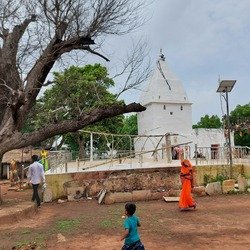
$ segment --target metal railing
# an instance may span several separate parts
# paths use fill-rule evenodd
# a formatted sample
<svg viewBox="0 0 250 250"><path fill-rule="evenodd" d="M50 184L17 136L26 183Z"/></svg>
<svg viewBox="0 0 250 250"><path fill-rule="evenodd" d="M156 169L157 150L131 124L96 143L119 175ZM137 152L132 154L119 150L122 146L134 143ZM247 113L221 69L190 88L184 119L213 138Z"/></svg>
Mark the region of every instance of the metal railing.
<svg viewBox="0 0 250 250"><path fill-rule="evenodd" d="M142 151L138 152L125 150L111 152L97 151L93 154L93 158L91 158L87 151L82 159L79 158L79 152L71 151L51 151L48 158L50 168L49 172L54 173L77 172L93 168L97 171L107 169L120 169L121 166L131 169L136 168L153 167L180 166L180 159L168 161L166 157L162 152L166 151L166 148L158 148L160 149L149 151ZM178 155L181 157L190 159L196 166L203 165L225 165L229 164L229 154L228 147L219 147L215 148L211 147L196 147L195 153L192 157L189 150L184 150L182 155ZM237 146L232 148L232 152L233 164L250 164L250 147L243 147Z"/></svg>
<svg viewBox="0 0 250 250"><path fill-rule="evenodd" d="M193 158L195 160L195 164L198 165L209 164L214 165L223 164L229 164L230 160L230 155L229 148L227 147L219 147L215 148L211 147L197 147L195 154ZM248 147L247 147L236 146L232 147L232 154L233 164L243 163L250 163L250 148Z"/></svg>

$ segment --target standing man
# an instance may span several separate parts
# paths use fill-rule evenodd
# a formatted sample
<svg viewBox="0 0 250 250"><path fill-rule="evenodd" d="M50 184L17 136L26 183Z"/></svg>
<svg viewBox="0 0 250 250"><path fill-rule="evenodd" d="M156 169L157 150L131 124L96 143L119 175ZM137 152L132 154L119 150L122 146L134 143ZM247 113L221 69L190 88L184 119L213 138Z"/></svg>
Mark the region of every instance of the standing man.
<svg viewBox="0 0 250 250"><path fill-rule="evenodd" d="M38 207L40 208L41 206L41 201L38 193L38 189L40 182L45 183L45 177L44 173L43 166L42 164L38 162L39 158L38 155L32 155L32 161L33 163L29 166L27 176L28 182L32 184L33 190L33 192L32 201L36 201Z"/></svg>

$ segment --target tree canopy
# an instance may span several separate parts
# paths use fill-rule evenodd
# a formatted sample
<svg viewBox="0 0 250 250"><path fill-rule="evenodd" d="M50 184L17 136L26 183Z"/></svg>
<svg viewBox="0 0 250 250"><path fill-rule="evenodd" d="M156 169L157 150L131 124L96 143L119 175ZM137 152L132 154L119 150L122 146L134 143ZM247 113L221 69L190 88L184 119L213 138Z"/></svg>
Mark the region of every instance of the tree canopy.
<svg viewBox="0 0 250 250"><path fill-rule="evenodd" d="M139 14L144 5L144 1L120 0L89 0L85 1L79 0L65 0L61 1L47 0L29 0L25 1L3 0L0 6L0 87L0 161L4 153L12 149L25 147L45 140L59 134L76 131L86 126L110 117L131 112L139 112L146 109L139 104L135 103L127 104L114 102L105 107L99 105L101 98L93 109L89 109L89 104L85 102L86 107L80 104L81 100L77 99L79 93L72 93L74 101L71 106L72 114L68 115L68 119L58 122L61 118L59 113L56 122L51 120L43 123L43 127L36 126L36 131L32 130L33 125L28 128L26 122L37 100L38 95L44 87L51 84L48 77L54 66L60 62L71 62L89 53L108 61L109 59L98 51L105 36L124 34L129 32L140 26L143 22L144 17ZM85 89L86 95L90 95L89 89ZM110 81L101 83L104 84L114 84ZM58 80L63 76L57 74ZM58 101L57 107L62 105ZM60 85L62 91L64 86ZM101 84L98 91L102 89Z"/></svg>
<svg viewBox="0 0 250 250"><path fill-rule="evenodd" d="M88 65L81 67L72 66L61 73L54 72L53 86L46 90L41 98L39 98L36 104L33 108L29 117L26 123L25 130L30 132L41 128L48 123L59 123L65 120L72 119L79 117L83 114L91 111L96 108L105 108L112 104L116 103L118 104L123 102L116 100L116 95L111 93L108 89L114 85L113 80L108 77L107 69L99 64ZM119 116L110 118L85 127L85 130L112 133L117 133L122 124L122 118ZM75 150L79 150L79 145L84 139L83 133L78 133L68 134L62 138L65 139L65 143L69 144L71 149ZM53 140L46 140L46 143L42 143L43 147L48 149L52 147Z"/></svg>
<svg viewBox="0 0 250 250"><path fill-rule="evenodd" d="M235 109L230 112L230 118L229 116L230 124L230 128L234 133L234 142L236 146L246 146L250 147L250 103L249 103L245 105L237 105ZM195 125L193 125L193 128L220 128L223 126L226 130L227 128L226 114L221 121L217 115L212 115L211 117L208 115L204 115L206 116L201 117L199 122Z"/></svg>
<svg viewBox="0 0 250 250"><path fill-rule="evenodd" d="M126 117L124 117L124 121L123 126L119 132L122 134L135 135L139 134L138 133L137 119L137 115L135 114L131 114L133 115L130 115Z"/></svg>
<svg viewBox="0 0 250 250"><path fill-rule="evenodd" d="M212 115L211 117L208 115L204 115L206 116L201 117L199 122L195 125L193 125L193 128L220 128L222 127L222 123L220 119L217 115Z"/></svg>
<svg viewBox="0 0 250 250"><path fill-rule="evenodd" d="M245 105L237 105L235 109L230 112L230 121L233 131L234 129L235 135L235 145L242 146L246 146L250 147L250 103L249 103Z"/></svg>

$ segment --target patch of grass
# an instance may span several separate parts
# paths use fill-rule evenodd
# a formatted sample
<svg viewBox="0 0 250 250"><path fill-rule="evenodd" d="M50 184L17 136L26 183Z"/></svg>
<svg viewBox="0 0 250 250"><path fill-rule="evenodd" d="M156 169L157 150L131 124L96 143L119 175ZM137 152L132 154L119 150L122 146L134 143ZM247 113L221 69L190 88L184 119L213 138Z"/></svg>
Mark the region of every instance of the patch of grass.
<svg viewBox="0 0 250 250"><path fill-rule="evenodd" d="M42 234L38 234L32 235L32 233L31 231L27 230L25 231L29 232L28 231L30 232L27 234L31 234L30 235L24 234L23 233L22 239L17 241L15 244L15 246L19 248L25 246L26 246L31 243L35 243L36 245L40 247L40 249L44 249L46 245L45 240L46 237ZM25 238L26 235L29 237Z"/></svg>
<svg viewBox="0 0 250 250"><path fill-rule="evenodd" d="M77 219L67 219L65 220L61 220L57 221L55 227L58 233L59 232L69 232L79 227L80 223L81 222Z"/></svg>
<svg viewBox="0 0 250 250"><path fill-rule="evenodd" d="M121 218L124 213L124 205L119 204L115 204L114 206L108 208L108 210L105 214L102 215L99 221L99 224L102 229L110 229L123 228L123 219Z"/></svg>
<svg viewBox="0 0 250 250"><path fill-rule="evenodd" d="M15 246L19 248L26 245L30 243L30 241L25 239L18 241L15 243Z"/></svg>
<svg viewBox="0 0 250 250"><path fill-rule="evenodd" d="M38 246L43 247L47 246L46 245L45 240L46 240L46 236L42 234L40 234L36 236L34 240L38 245Z"/></svg>
<svg viewBox="0 0 250 250"><path fill-rule="evenodd" d="M122 221L121 219L117 219L113 218L115 219L105 219L100 222L101 227L104 228L108 229L108 228L112 229L117 228L122 228Z"/></svg>
<svg viewBox="0 0 250 250"><path fill-rule="evenodd" d="M23 235L30 234L32 232L30 230L26 229L20 233Z"/></svg>

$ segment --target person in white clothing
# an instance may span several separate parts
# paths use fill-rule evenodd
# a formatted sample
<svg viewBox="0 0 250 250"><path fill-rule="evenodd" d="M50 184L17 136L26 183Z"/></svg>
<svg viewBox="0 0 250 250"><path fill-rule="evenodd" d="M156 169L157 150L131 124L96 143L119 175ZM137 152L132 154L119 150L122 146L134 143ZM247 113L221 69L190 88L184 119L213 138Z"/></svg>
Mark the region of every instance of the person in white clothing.
<svg viewBox="0 0 250 250"><path fill-rule="evenodd" d="M28 169L27 176L28 182L32 184L33 190L33 192L32 201L36 201L38 207L41 207L41 200L38 193L38 188L40 183L45 183L45 176L43 166L42 164L38 162L39 158L38 155L32 155L32 164L28 166L30 167Z"/></svg>

